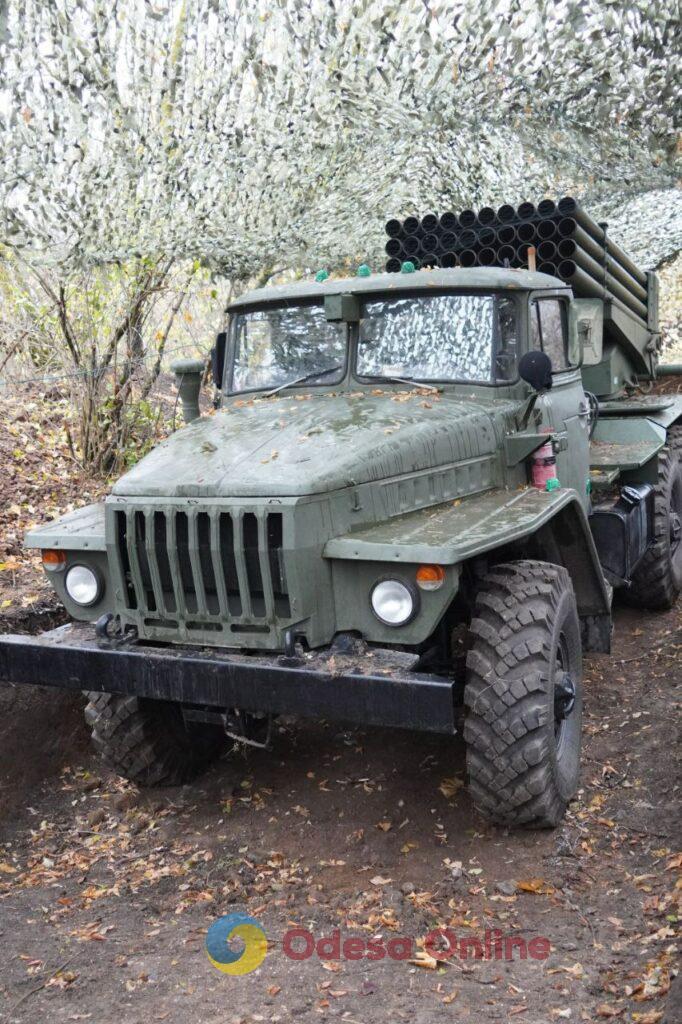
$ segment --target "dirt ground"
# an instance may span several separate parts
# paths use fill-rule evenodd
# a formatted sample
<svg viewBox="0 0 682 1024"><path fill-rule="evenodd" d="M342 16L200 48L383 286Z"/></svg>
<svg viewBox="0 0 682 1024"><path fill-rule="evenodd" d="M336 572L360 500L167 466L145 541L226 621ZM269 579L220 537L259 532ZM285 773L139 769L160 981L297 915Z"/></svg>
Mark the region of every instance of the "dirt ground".
<svg viewBox="0 0 682 1024"><path fill-rule="evenodd" d="M487 826L473 810L464 788L463 750L460 741L403 732L348 729L337 723L280 722L272 752L251 750L220 762L194 784L180 789L137 791L104 769L91 751L80 696L45 688L0 686L0 1020L132 1024L160 1021L205 1024L338 1020L347 1024L406 1021L423 1024L439 1019L547 1024L555 1020L636 1022L649 1024L682 1022L682 983L676 975L675 939L680 893L679 740L677 730L682 685L682 608L659 616L618 609L613 654L587 658L585 738L581 789L561 829L512 832ZM0 578L0 630L37 631L61 619L32 563L10 538L3 554L15 568ZM204 950L205 931L217 917L242 910L258 920L268 937L269 950L260 968L242 977L222 974L211 965ZM423 949L423 938L436 926L449 926L460 939L499 929L506 938L549 940L548 959L434 961ZM337 960L330 945L299 962L284 955L283 938L295 926L323 938L409 938L410 959ZM28 487L35 467L17 475L2 516L10 503L40 510L41 480ZM17 452L42 441L21 419ZM65 506L77 496L57 482L50 504ZM75 486L81 495L91 484L81 479Z"/></svg>

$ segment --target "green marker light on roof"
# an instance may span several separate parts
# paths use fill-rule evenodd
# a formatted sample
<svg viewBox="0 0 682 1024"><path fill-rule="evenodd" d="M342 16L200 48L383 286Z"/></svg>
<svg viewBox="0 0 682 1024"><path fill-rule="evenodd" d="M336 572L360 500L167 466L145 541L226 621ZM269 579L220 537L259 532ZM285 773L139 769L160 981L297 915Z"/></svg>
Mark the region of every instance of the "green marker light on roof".
<svg viewBox="0 0 682 1024"><path fill-rule="evenodd" d="M371 276L371 268L366 264L361 264L357 270L357 277L367 277Z"/></svg>
<svg viewBox="0 0 682 1024"><path fill-rule="evenodd" d="M404 261L401 266L401 272L407 274L415 272L415 264L411 261Z"/></svg>
<svg viewBox="0 0 682 1024"><path fill-rule="evenodd" d="M323 282L329 278L329 274L328 270L324 269L320 269L315 275L315 281L319 283Z"/></svg>

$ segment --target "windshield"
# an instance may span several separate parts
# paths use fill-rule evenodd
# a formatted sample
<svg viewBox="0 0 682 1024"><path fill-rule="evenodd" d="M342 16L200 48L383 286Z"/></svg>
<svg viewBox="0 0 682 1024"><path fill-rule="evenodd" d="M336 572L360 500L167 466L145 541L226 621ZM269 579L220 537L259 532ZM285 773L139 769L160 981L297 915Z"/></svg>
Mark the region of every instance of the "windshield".
<svg viewBox="0 0 682 1024"><path fill-rule="evenodd" d="M455 380L486 383L515 380L516 376L516 321L514 301L510 298L487 295L448 294L422 297L396 298L364 303L360 327L357 370L361 377L403 378L428 381Z"/></svg>
<svg viewBox="0 0 682 1024"><path fill-rule="evenodd" d="M322 304L313 304L248 311L235 315L233 321L235 352L231 391L236 392L274 389L305 380L310 384L337 384L343 376L346 363L347 324L326 321Z"/></svg>

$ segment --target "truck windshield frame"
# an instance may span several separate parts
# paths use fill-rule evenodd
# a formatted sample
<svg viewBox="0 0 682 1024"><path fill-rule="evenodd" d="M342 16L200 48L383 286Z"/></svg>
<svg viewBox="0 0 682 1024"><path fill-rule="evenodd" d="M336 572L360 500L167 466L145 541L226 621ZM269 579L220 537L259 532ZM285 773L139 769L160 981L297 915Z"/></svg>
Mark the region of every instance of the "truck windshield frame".
<svg viewBox="0 0 682 1024"><path fill-rule="evenodd" d="M325 318L324 305L320 300L292 303L246 307L232 314L230 320L229 372L226 391L232 395L293 387L305 377L306 387L323 387L338 384L347 374L349 332L347 323L329 321Z"/></svg>
<svg viewBox="0 0 682 1024"><path fill-rule="evenodd" d="M364 298L359 331L355 371L358 379L372 381L397 378L434 383L463 383L490 386L515 383L518 379L517 365L520 345L519 307L514 297L490 292L444 292L426 295L421 292ZM448 332L451 338L448 351L446 347ZM481 346L482 334L486 345Z"/></svg>

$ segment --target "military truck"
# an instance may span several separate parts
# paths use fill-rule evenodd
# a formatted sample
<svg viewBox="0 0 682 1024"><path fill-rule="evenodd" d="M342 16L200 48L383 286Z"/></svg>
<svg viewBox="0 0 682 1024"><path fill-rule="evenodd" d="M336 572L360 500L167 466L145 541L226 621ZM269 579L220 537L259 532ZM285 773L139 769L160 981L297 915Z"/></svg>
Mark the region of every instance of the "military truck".
<svg viewBox="0 0 682 1024"><path fill-rule="evenodd" d="M240 744L268 745L275 716L285 714L464 736L470 796L487 818L506 825L555 826L575 793L579 777L584 651L609 651L613 590L639 608L670 608L682 588L682 400L645 393L655 375L659 349L654 275L647 275L644 317L602 283L573 288L558 274L511 266L437 266L418 270L403 251L397 272L317 279L250 291L229 306L229 324L212 351L217 408L199 416L202 363L176 365L187 422L116 482L108 498L31 531L26 543L41 550L44 568L73 622L38 637L8 636L0 639L0 679L84 690L94 743L117 772L140 785L183 784L213 759Z"/></svg>

